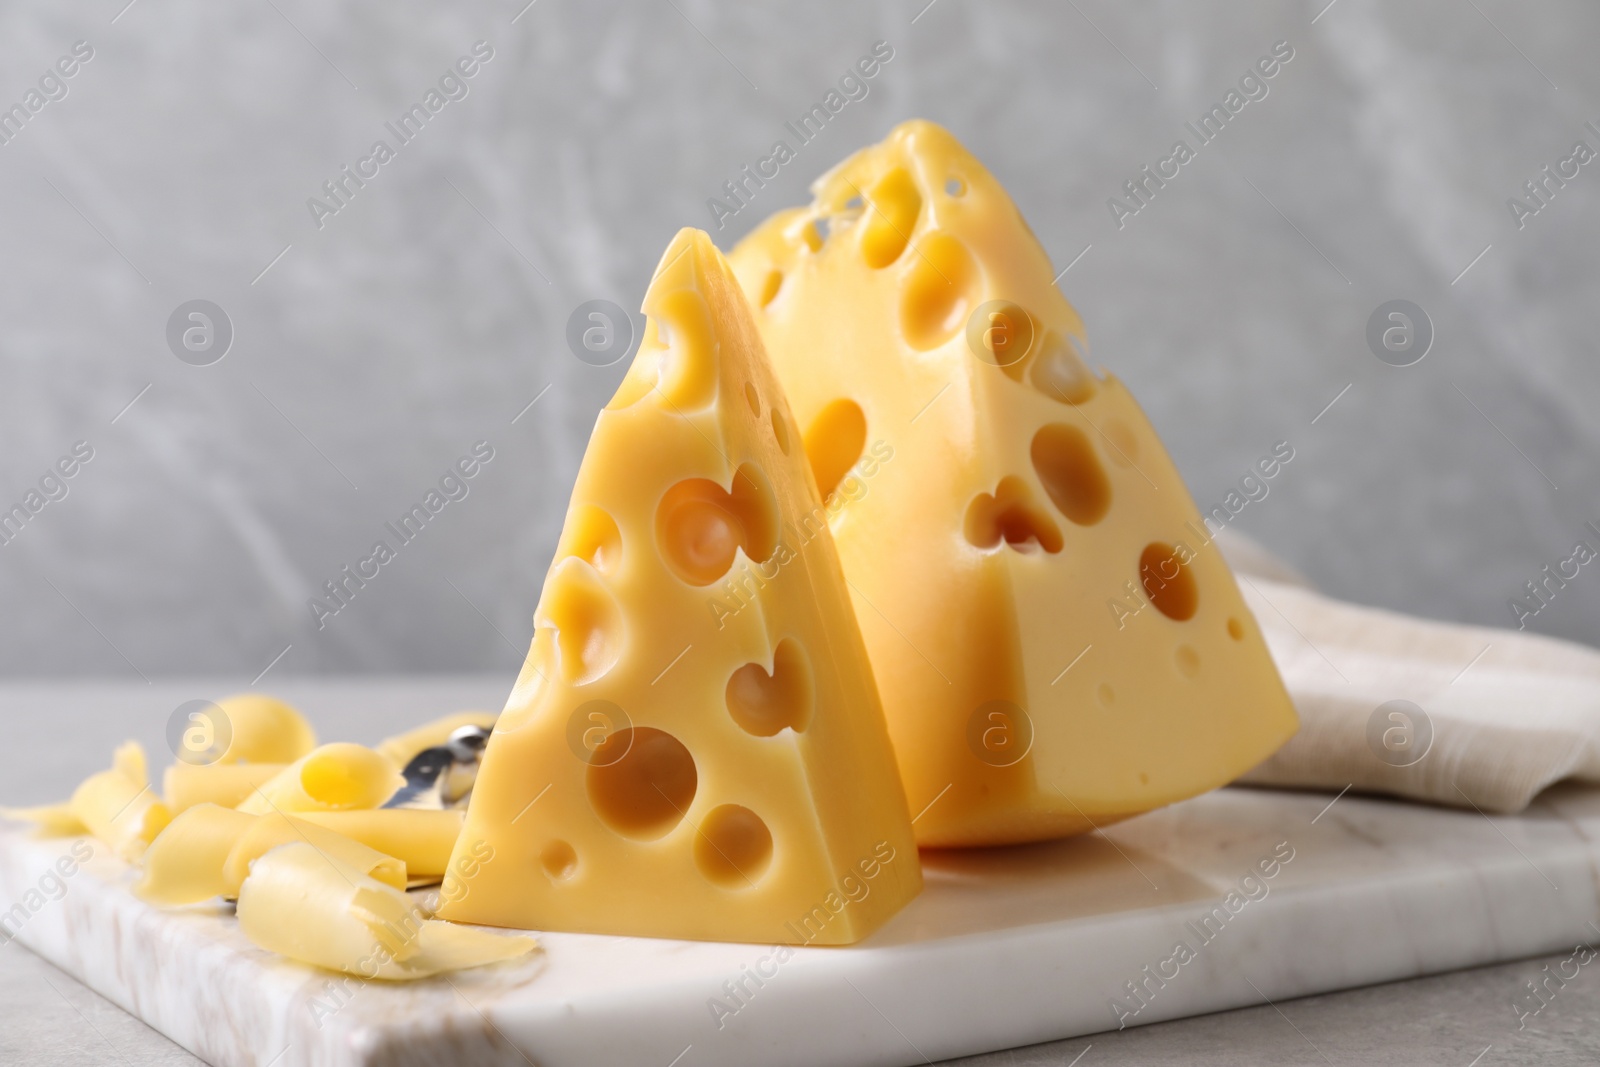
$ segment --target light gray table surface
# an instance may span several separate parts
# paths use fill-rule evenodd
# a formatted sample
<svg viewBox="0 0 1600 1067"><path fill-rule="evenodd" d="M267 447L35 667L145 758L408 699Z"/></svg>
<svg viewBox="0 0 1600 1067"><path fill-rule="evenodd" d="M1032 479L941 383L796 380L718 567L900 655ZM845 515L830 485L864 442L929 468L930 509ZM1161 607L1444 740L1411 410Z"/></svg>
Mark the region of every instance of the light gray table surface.
<svg viewBox="0 0 1600 1067"><path fill-rule="evenodd" d="M1525 982L1563 954L1393 983L950 1061L982 1067L1099 1067L1106 1064L1374 1064L1494 1067L1510 1064L1590 1064L1600 1061L1600 981L1586 970L1565 985L1542 1012L1519 1031L1515 1003ZM131 736L144 742L156 768L166 763L165 725L173 710L189 699L220 697L243 686L237 678L139 683L0 683L0 719L12 736L0 757L0 804L38 803L62 797L78 779L105 765L114 744ZM39 1065L119 1064L136 1067L201 1064L200 1060L16 943L0 946L0 1064ZM324 738L366 741L456 708L498 706L510 681L500 676L428 676L409 678L389 676L334 680L278 679L262 686L302 707Z"/></svg>

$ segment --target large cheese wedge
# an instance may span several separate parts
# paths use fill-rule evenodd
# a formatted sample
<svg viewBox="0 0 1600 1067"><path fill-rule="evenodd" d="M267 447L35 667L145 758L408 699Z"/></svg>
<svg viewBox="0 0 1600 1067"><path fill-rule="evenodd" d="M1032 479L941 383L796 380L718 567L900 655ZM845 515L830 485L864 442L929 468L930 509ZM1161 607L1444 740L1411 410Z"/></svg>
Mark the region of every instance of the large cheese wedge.
<svg viewBox="0 0 1600 1067"><path fill-rule="evenodd" d="M1085 366L1082 322L1052 282L1056 273L1010 198L992 176L944 129L917 120L846 160L813 184L814 203L768 218L731 255L797 420L852 590L909 796L920 843L937 846L990 845L1069 835L1222 785L1270 754L1296 730L1297 720L1253 618L1155 431L1120 381Z"/></svg>
<svg viewBox="0 0 1600 1067"><path fill-rule="evenodd" d="M686 229L668 247L645 297L646 328L636 360L594 428L537 610L531 652L488 745L442 893L441 917L473 923L629 935L792 944L857 942L919 892L921 877L909 816L868 660L794 422L765 358L749 307L726 263L704 232ZM746 590L736 603L720 594L727 580Z"/></svg>

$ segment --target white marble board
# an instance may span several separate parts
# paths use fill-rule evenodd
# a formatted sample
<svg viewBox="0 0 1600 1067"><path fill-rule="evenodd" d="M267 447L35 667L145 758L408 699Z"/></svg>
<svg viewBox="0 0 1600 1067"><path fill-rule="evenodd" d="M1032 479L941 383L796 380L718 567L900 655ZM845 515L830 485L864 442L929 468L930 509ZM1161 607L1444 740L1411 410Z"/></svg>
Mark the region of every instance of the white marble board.
<svg viewBox="0 0 1600 1067"><path fill-rule="evenodd" d="M22 943L218 1067L368 1067L438 1063L554 1067L713 1067L906 1065L1117 1028L1119 999L1132 1025L1526 956L1600 938L1600 790L1562 786L1519 817L1496 817L1347 795L1328 808L1330 796L1229 788L1068 842L981 852L924 854L925 894L866 943L844 949L805 949L778 965L766 946L548 934L534 959L403 986L351 983L256 951L217 908L162 913L129 894L125 866L101 850L57 891L29 895L72 842L34 840L12 824L0 829L0 900L25 903L9 925ZM770 975L737 1001L723 987L751 968ZM1268 880L1257 865L1291 851ZM1146 990L1144 1006L1128 992L1132 981Z"/></svg>

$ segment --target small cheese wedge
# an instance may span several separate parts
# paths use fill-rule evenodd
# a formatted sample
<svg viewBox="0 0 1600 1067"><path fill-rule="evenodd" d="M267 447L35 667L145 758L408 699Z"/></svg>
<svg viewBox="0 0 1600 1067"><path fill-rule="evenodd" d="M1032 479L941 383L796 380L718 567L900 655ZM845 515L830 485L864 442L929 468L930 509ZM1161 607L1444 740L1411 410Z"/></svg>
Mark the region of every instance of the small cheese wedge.
<svg viewBox="0 0 1600 1067"><path fill-rule="evenodd" d="M237 913L241 929L257 946L299 961L369 979L400 981L512 959L532 952L538 945L532 937L508 936L429 919L406 893L371 877L358 867L301 842L280 845L256 859L238 894Z"/></svg>
<svg viewBox="0 0 1600 1067"><path fill-rule="evenodd" d="M666 250L643 303L648 323L634 364L595 425L538 607L531 652L489 742L441 898L443 918L484 924L629 935L794 944L854 943L880 925L920 890L921 875L907 811L864 647L786 402L769 369L747 304L725 262L704 232L685 229ZM719 604L718 585L729 577L751 583L751 601L738 611Z"/></svg>
<svg viewBox="0 0 1600 1067"><path fill-rule="evenodd" d="M1139 406L1117 378L1089 371L1081 320L1054 285L1055 271L1005 190L947 131L914 120L817 179L813 203L766 219L731 255L799 424L876 672L921 844L939 846L993 845L1070 835L1223 785L1266 757L1296 731L1297 719L1258 629L1169 456Z"/></svg>

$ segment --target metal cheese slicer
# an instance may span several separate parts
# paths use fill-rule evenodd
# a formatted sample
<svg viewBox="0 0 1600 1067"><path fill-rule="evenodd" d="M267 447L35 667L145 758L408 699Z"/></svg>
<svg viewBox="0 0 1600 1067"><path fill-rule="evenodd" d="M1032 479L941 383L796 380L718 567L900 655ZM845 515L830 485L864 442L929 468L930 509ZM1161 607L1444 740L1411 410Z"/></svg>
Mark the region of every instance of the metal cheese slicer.
<svg viewBox="0 0 1600 1067"><path fill-rule="evenodd" d="M441 810L464 807L473 787L484 750L491 731L481 726L467 725L454 730L445 744L423 749L408 762L402 772L406 783L381 807L389 809Z"/></svg>

